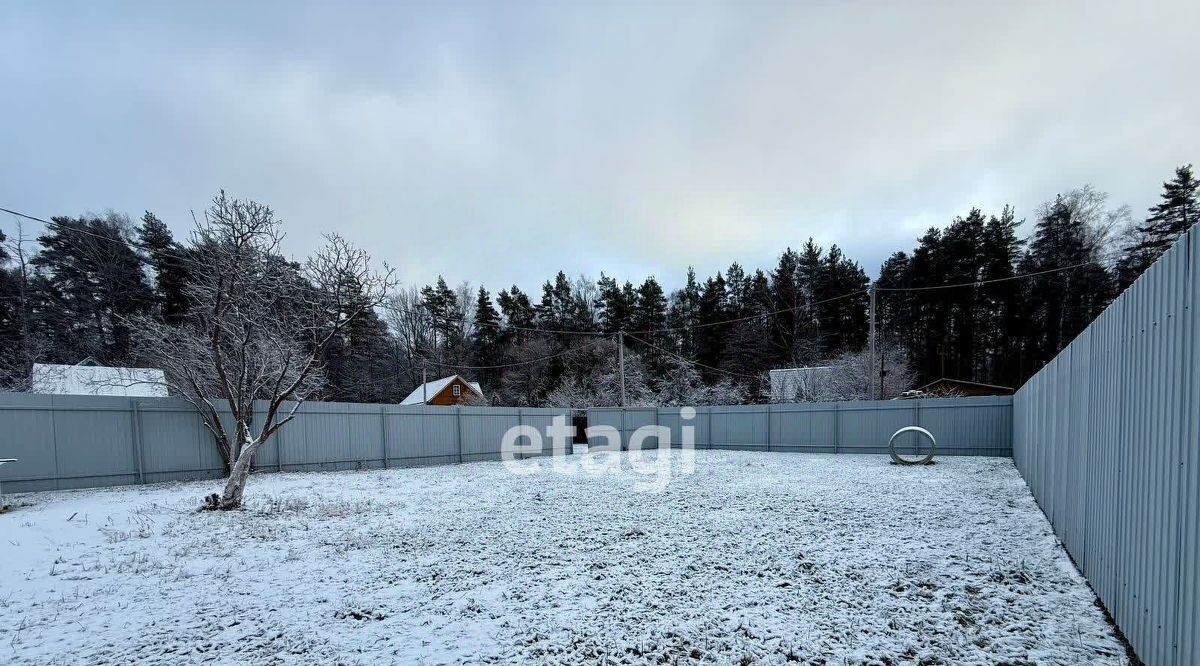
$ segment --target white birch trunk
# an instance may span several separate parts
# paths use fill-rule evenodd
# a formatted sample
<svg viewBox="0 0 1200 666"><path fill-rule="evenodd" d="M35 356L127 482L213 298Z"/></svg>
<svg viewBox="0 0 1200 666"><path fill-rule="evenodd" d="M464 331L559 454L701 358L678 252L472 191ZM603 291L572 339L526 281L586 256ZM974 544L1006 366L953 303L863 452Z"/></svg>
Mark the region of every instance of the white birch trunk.
<svg viewBox="0 0 1200 666"><path fill-rule="evenodd" d="M240 508L242 504L243 494L251 469L252 460L260 444L258 439L247 439L240 448L239 454L232 467L218 507L223 510L228 510Z"/></svg>

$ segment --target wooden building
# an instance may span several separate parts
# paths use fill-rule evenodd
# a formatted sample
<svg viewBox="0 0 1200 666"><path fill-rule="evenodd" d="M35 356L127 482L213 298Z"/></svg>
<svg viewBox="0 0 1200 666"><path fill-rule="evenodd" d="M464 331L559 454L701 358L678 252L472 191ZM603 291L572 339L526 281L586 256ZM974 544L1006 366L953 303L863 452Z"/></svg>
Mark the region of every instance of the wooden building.
<svg viewBox="0 0 1200 666"><path fill-rule="evenodd" d="M486 400L478 382L471 382L459 375L452 375L440 379L434 380L418 386L399 404L404 405L433 405L448 406L470 404L482 404Z"/></svg>

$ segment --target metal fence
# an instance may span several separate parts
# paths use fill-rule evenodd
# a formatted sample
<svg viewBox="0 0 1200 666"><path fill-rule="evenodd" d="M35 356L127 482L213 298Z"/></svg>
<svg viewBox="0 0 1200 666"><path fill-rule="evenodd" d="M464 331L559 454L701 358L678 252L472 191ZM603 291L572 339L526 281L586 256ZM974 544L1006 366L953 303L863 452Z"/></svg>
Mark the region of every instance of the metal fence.
<svg viewBox="0 0 1200 666"><path fill-rule="evenodd" d="M1140 656L1148 664L1200 665L1200 373L1200 336L1197 332L1200 315L1200 232L1193 228L1061 353L1018 391L1014 401L1014 457L1017 466L1063 543Z"/></svg>
<svg viewBox="0 0 1200 666"><path fill-rule="evenodd" d="M169 399L0 393L0 456L20 459L17 464L0 466L0 483L6 493L222 477L225 471L215 443L190 403ZM568 415L570 410L474 407L401 407L389 405L312 402L301 405L295 420L281 429L257 454L254 468L261 471L298 471L367 469L500 459L502 434L515 425L530 425L544 431L555 415ZM265 411L265 403L259 406L260 419Z"/></svg>
<svg viewBox="0 0 1200 666"><path fill-rule="evenodd" d="M670 428L673 446L681 442L681 424L695 427L696 448L793 452L848 453L887 453L889 439L897 429L910 425L919 425L930 430L938 440L937 452L947 455L1012 456L1012 398L1005 396L894 401L858 401L815 403L697 407L695 417L688 422L681 418L681 408L593 408L588 411L588 426L607 425L621 431L624 443L636 429L645 425L661 425ZM916 441L916 434L905 434L897 446L912 447Z"/></svg>
<svg viewBox="0 0 1200 666"><path fill-rule="evenodd" d="M18 492L212 478L224 475L223 462L198 413L186 402L169 399L0 393L0 457L17 457L20 463L0 467L0 482L6 492ZM589 425L611 425L621 432L624 443L640 425L669 426L675 446L681 444L682 424L694 425L696 448L738 449L788 452L884 453L891 433L905 425L922 425L935 432L941 454L1011 456L1011 397L928 400L702 407L688 424L678 408L596 408L588 411ZM259 471L297 471L366 469L499 459L502 436L512 426L529 425L543 432L556 415L570 416L570 409L463 407L400 407L389 405L311 402L302 405L296 418L260 449L254 464Z"/></svg>

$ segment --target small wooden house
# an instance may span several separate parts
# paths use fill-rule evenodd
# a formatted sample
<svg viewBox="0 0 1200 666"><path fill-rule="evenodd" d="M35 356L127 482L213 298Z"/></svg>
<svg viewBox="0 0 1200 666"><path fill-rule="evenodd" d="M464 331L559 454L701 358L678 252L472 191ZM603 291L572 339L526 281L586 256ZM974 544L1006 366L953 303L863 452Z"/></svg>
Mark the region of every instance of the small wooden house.
<svg viewBox="0 0 1200 666"><path fill-rule="evenodd" d="M467 404L478 404L484 401L484 395L480 386L477 382L468 381L460 375L452 375L440 379L434 380L418 386L399 404L404 405L432 405L449 406Z"/></svg>

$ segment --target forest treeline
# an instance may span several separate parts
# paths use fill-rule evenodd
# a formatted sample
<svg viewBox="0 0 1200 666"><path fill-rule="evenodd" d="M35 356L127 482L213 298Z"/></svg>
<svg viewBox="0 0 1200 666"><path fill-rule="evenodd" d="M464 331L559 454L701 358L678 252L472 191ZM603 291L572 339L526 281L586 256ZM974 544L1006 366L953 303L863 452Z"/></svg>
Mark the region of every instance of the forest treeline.
<svg viewBox="0 0 1200 666"><path fill-rule="evenodd" d="M699 277L690 268L680 288L668 292L653 276L636 283L558 273L533 294L512 285L497 290L444 281L400 289L382 306L355 320L324 352L325 400L396 403L418 384L424 370L431 379L457 372L482 383L491 403L513 405L608 405L620 401L615 334L625 332L627 401L632 404L711 404L768 400L767 369L829 364L842 377L830 399L866 396L869 278L862 266L835 245L825 248L809 241L784 249L773 267L752 269L735 263L714 275ZM911 250L895 252L881 265L876 285L878 338L885 397L942 376L1016 388L1065 346L1197 219L1197 183L1190 165L1179 167L1163 187L1159 203L1137 219L1128 207L1110 206L1106 194L1088 186L1063 193L1035 210L1027 237L1015 210L974 210L922 235ZM52 218L47 225L15 216L0 228L0 388L26 389L33 362L75 363L89 357L110 366L144 365L127 324L145 314L172 325L189 313L188 285L198 254L190 239L177 239L161 219L148 211L136 222L119 213Z"/></svg>

